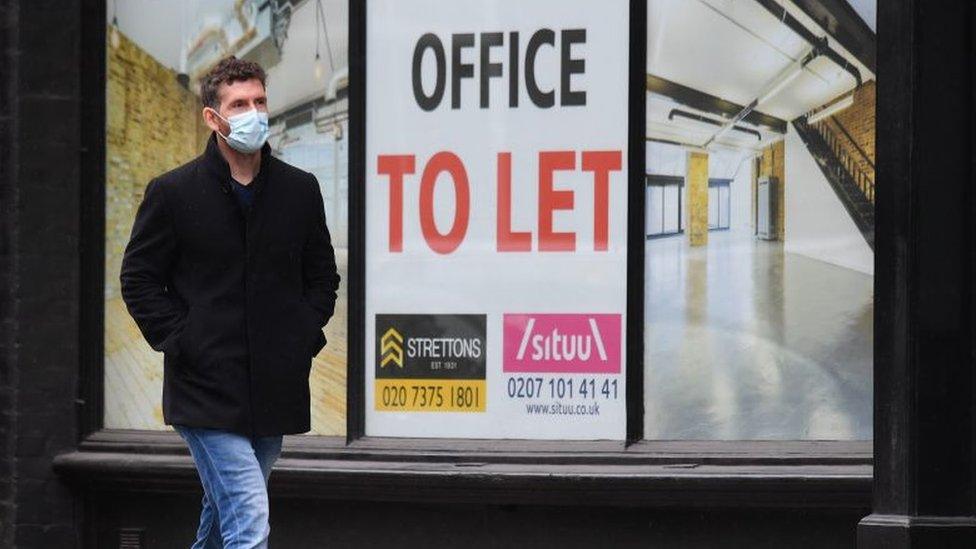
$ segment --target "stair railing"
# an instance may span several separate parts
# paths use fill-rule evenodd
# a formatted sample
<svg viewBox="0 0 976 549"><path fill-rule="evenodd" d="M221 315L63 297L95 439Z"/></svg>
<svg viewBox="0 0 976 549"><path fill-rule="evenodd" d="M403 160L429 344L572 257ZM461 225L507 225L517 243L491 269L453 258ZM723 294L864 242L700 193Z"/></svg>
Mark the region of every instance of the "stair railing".
<svg viewBox="0 0 976 549"><path fill-rule="evenodd" d="M844 128L831 117L814 124L814 128L834 154L837 160L839 169L844 169L867 199L874 204L874 165L859 146ZM827 120L832 120L837 127L839 131L834 131ZM851 146L858 154L851 154ZM864 164L868 165L870 169L865 169ZM844 146L848 142L850 146Z"/></svg>

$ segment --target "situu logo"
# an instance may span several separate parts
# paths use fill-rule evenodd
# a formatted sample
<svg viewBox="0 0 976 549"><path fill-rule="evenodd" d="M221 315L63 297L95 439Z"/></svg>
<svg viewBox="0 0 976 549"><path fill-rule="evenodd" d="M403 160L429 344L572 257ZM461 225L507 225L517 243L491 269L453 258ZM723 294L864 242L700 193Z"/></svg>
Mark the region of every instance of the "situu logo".
<svg viewBox="0 0 976 549"><path fill-rule="evenodd" d="M504 318L503 371L510 372L595 373L619 373L621 368L621 314L505 314Z"/></svg>
<svg viewBox="0 0 976 549"><path fill-rule="evenodd" d="M608 358L596 320L592 318L587 319L590 329L590 334L576 334L568 333L560 334L558 327L553 327L550 333L534 333L536 318L529 318L516 357L519 361L524 359L531 340L532 349L530 355L531 360L571 361L577 358L584 361L589 360L595 345L600 360L606 362Z"/></svg>

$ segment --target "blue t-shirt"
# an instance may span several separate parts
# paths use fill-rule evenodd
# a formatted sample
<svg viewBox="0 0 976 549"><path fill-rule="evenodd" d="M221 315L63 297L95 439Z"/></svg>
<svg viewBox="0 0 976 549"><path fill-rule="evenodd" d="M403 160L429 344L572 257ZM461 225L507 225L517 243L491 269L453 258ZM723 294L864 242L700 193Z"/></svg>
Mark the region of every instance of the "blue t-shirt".
<svg viewBox="0 0 976 549"><path fill-rule="evenodd" d="M253 200L254 190L254 181L247 185L244 185L232 179L232 187L243 210L246 212L250 206Z"/></svg>

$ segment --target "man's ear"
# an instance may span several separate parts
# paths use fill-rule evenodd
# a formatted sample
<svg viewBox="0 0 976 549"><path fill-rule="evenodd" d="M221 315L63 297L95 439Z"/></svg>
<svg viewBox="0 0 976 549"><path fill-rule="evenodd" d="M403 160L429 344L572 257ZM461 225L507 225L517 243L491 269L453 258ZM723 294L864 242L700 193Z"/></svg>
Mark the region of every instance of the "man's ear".
<svg viewBox="0 0 976 549"><path fill-rule="evenodd" d="M205 106L202 111L202 115L207 126L213 130L219 133L225 133L222 129L220 125L221 121L214 113L213 108Z"/></svg>

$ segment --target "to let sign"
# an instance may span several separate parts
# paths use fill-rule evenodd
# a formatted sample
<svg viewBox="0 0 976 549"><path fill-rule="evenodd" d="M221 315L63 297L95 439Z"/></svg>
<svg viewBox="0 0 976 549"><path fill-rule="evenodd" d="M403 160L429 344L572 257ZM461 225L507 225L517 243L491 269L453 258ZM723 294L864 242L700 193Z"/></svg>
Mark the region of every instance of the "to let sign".
<svg viewBox="0 0 976 549"><path fill-rule="evenodd" d="M377 436L558 439L624 439L625 429L625 352L629 138L630 2L626 0L368 0L365 13L366 37L365 163L366 277L366 434Z"/></svg>

